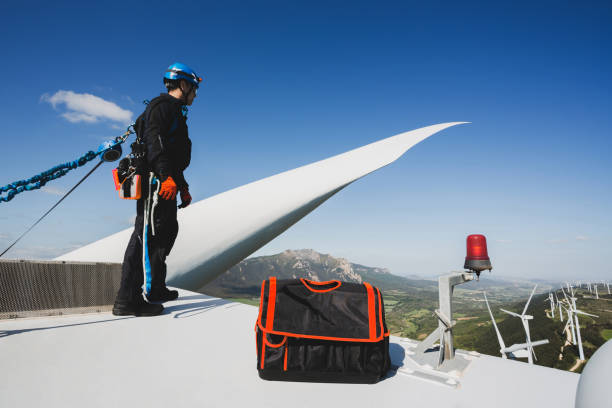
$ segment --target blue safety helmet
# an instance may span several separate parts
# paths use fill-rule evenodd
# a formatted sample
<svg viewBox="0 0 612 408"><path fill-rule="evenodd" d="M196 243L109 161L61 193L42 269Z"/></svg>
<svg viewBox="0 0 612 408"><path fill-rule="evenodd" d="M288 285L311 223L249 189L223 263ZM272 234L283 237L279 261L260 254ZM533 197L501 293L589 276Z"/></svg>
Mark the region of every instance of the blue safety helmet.
<svg viewBox="0 0 612 408"><path fill-rule="evenodd" d="M193 70L184 64L180 63L174 63L168 67L164 75L164 79L171 80L178 80L183 79L191 83L197 87L202 80Z"/></svg>

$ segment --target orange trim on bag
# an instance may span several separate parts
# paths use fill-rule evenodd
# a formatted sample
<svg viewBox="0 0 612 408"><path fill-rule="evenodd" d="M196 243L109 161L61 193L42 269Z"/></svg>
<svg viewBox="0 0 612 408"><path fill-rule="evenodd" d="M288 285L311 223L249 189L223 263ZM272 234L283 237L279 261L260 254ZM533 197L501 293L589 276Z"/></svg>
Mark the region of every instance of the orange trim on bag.
<svg viewBox="0 0 612 408"><path fill-rule="evenodd" d="M260 299L260 303L258 317L255 326L254 330L256 331L257 327L257 323L261 321L263 305L264 303L264 295L265 279L262 283Z"/></svg>
<svg viewBox="0 0 612 408"><path fill-rule="evenodd" d="M268 314L266 318L266 327L263 326L262 319L264 303L265 285L265 279L262 285L259 314L255 327L261 330L264 337L264 343L266 334L271 334L296 338L304 338L322 340L360 342L377 342L390 335L389 331L376 337L376 321L374 291L371 285L365 282L368 295L369 333L369 338L351 338L311 335L273 330L273 320L275 307L276 289L276 277L269 278L270 283L268 305ZM265 344L263 344L261 353L263 361L265 351ZM381 318L381 327L385 327L384 326ZM382 311L382 305L379 309ZM328 283L335 281L325 282Z"/></svg>
<svg viewBox="0 0 612 408"><path fill-rule="evenodd" d="M385 338L390 336L390 331L384 332L383 314L384 308L384 304L382 304L382 296L380 291L377 287L376 289L379 297L379 316L380 320L381 332Z"/></svg>
<svg viewBox="0 0 612 408"><path fill-rule="evenodd" d="M260 322L258 322L258 326L264 333L278 335L286 336L294 338L303 338L323 340L341 341L358 342L376 342L382 340L384 336L380 336L375 338L351 338L335 337L312 335L301 334L272 330L268 330L262 327Z"/></svg>
<svg viewBox="0 0 612 408"><path fill-rule="evenodd" d="M368 297L368 306L369 328L369 333L370 339L376 338L376 322L375 305L374 292L372 286L366 282L362 282L366 288Z"/></svg>
<svg viewBox="0 0 612 408"><path fill-rule="evenodd" d="M264 341L267 346L274 348L278 348L284 345L287 339L287 336L284 337L283 341L281 341L281 343L275 345L271 343L267 340L267 336L264 332Z"/></svg>
<svg viewBox="0 0 612 408"><path fill-rule="evenodd" d="M262 349L261 353L260 366L262 370L264 369L265 353L265 339L266 333L264 332L262 332Z"/></svg>
<svg viewBox="0 0 612 408"><path fill-rule="evenodd" d="M286 342L287 341L287 337L285 336L282 342L276 345L271 343L267 340L267 333L263 331L262 332L262 345L261 360L260 365L261 369L264 369L265 355L265 348L266 346L274 348L279 348L283 346Z"/></svg>
<svg viewBox="0 0 612 408"><path fill-rule="evenodd" d="M379 313L380 327L380 331L381 335L384 334L383 315L383 311L382 298L380 290L377 287L376 289L378 296Z"/></svg>
<svg viewBox="0 0 612 408"><path fill-rule="evenodd" d="M337 280L326 281L324 282L319 282L308 280L304 278L300 278L300 280L304 286L308 289L313 292L322 293L332 291L336 289L341 286L342 282ZM309 286L309 284L312 285L320 285L322 286L331 284L332 283L336 283L336 286L331 288L325 289L315 289Z"/></svg>
<svg viewBox="0 0 612 408"><path fill-rule="evenodd" d="M256 326L261 326L261 321L262 313L264 302L264 290L266 281L264 280L262 283L261 295L260 302L259 314ZM265 347L266 343L265 338L266 334L263 330L263 327L262 330L262 345L260 361L260 366L262 370L264 369L265 355Z"/></svg>
<svg viewBox="0 0 612 408"><path fill-rule="evenodd" d="M273 328L274 313L275 309L276 291L276 278L271 276L269 280L270 284L268 292L268 305L266 317L266 330L271 331Z"/></svg>
<svg viewBox="0 0 612 408"><path fill-rule="evenodd" d="M287 371L287 363L288 347L286 346L284 350L284 360L283 367L284 371Z"/></svg>

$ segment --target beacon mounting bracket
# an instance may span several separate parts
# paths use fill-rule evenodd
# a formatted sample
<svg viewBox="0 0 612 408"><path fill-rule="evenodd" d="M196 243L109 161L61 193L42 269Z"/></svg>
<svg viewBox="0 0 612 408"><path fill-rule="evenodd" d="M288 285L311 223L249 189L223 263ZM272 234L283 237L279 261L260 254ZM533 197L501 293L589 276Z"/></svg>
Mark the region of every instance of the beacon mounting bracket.
<svg viewBox="0 0 612 408"><path fill-rule="evenodd" d="M480 357L479 353L473 351L455 350L453 339L453 328L457 323L452 318L452 296L455 286L478 279L481 271L492 268L486 247L486 238L482 235L468 235L467 240L467 253L464 268L469 270L461 272L454 272L438 277L439 307L434 313L438 320L438 327L433 331L420 343L404 339L405 358L403 366L399 368L398 372L407 375L454 388L460 385L458 380L469 366L473 359Z"/></svg>
<svg viewBox="0 0 612 408"><path fill-rule="evenodd" d="M427 336L422 342L407 345L404 366L398 370L404 374L427 374L438 379L441 384L455 388L459 385L458 380L470 364L472 359L481 355L476 352L470 352L454 349L452 328L456 325L456 321L452 319L452 296L455 286L475 279L475 272L465 272L454 272L438 277L439 295L439 308L434 312L438 320L438 327Z"/></svg>

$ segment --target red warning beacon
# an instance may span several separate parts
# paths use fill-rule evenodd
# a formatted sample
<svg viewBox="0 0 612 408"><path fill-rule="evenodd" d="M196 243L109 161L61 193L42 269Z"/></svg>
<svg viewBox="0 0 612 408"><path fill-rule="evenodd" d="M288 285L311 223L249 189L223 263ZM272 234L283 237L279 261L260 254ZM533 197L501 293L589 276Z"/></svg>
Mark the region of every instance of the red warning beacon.
<svg viewBox="0 0 612 408"><path fill-rule="evenodd" d="M478 276L484 270L491 270L492 266L488 254L486 240L485 236L480 234L473 234L468 236L466 241L467 245L467 254L465 260L464 268L475 272Z"/></svg>

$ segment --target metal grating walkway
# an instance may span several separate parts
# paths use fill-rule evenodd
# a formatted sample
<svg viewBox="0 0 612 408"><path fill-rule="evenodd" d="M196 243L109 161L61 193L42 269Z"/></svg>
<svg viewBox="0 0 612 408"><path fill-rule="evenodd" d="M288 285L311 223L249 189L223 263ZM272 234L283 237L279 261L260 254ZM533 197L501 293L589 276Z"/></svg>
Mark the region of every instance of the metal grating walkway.
<svg viewBox="0 0 612 408"><path fill-rule="evenodd" d="M0 319L98 312L111 310L120 283L121 271L121 264L113 263L73 262L55 261L0 260Z"/></svg>

